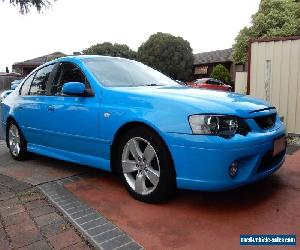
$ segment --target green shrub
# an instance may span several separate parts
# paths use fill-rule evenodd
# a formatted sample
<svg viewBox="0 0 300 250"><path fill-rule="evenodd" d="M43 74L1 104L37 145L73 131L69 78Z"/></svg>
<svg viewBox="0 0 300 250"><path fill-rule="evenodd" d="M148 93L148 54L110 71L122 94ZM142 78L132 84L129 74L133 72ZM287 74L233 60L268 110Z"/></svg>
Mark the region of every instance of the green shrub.
<svg viewBox="0 0 300 250"><path fill-rule="evenodd" d="M221 81L225 83L230 84L231 82L231 77L229 72L227 68L220 64L218 64L218 65L214 67L212 72L210 76L210 77Z"/></svg>

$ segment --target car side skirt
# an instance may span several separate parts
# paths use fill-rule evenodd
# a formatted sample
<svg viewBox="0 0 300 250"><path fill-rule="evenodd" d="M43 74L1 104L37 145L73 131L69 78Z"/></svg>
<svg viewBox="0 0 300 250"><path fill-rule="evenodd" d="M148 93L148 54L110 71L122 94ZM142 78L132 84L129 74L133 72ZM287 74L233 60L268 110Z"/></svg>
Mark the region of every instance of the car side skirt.
<svg viewBox="0 0 300 250"><path fill-rule="evenodd" d="M109 160L97 157L86 155L81 154L67 151L53 148L51 148L39 145L28 143L27 148L28 151L34 153L61 160L89 166L108 171L111 171L110 162Z"/></svg>

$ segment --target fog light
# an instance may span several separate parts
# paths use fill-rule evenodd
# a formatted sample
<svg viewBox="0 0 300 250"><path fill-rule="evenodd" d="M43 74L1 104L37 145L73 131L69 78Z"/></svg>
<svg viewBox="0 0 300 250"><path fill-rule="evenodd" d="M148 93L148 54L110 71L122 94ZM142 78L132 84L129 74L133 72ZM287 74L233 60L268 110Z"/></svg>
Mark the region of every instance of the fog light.
<svg viewBox="0 0 300 250"><path fill-rule="evenodd" d="M236 175L238 170L238 163L237 161L233 161L230 166L229 169L229 174L233 179Z"/></svg>

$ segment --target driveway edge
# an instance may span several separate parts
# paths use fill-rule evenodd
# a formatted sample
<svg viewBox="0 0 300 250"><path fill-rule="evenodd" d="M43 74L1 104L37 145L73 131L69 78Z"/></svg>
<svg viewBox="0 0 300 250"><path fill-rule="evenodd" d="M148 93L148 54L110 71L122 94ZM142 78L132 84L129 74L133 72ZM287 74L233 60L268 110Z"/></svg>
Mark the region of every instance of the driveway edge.
<svg viewBox="0 0 300 250"><path fill-rule="evenodd" d="M124 250L127 249L142 249L144 248L140 245L123 231L97 211L89 206L64 187L65 184L79 180L81 176L74 176L63 179L39 185L38 187L41 191L49 200L56 207L64 214L77 230L81 232L86 239L97 249L105 250L112 249Z"/></svg>

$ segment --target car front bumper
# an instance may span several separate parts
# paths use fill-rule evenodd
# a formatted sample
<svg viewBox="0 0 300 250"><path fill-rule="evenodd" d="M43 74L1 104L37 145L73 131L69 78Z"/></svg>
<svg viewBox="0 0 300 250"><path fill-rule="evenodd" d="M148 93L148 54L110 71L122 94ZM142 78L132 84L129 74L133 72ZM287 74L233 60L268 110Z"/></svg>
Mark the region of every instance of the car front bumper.
<svg viewBox="0 0 300 250"><path fill-rule="evenodd" d="M271 131L263 132L250 132L247 136L237 135L230 139L226 139L216 136L194 135L168 133L166 140L172 155L177 175L177 188L209 191L215 191L231 189L257 181L270 175L282 166L285 155L285 151L275 157L272 157L274 144L274 140L285 134L285 129L282 124ZM238 170L236 175L233 179L229 174L229 168L233 161L238 161Z"/></svg>

